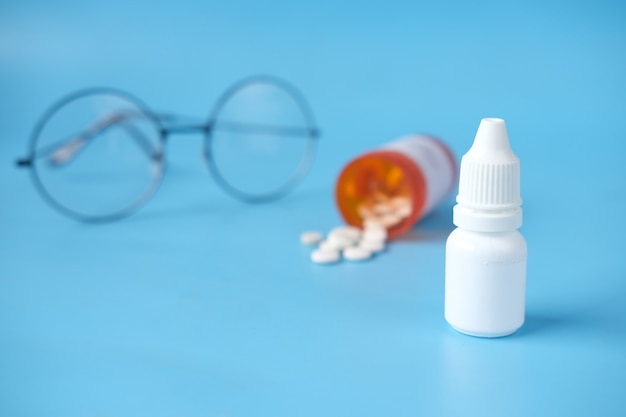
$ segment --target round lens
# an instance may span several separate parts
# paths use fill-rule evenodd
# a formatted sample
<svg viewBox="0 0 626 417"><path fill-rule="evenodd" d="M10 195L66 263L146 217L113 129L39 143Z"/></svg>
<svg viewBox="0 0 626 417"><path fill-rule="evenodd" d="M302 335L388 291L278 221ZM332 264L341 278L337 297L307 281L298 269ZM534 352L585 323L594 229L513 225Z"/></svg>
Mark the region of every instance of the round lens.
<svg viewBox="0 0 626 417"><path fill-rule="evenodd" d="M89 90L71 96L59 102L47 113L39 124L33 137L31 153L34 176L45 196L59 209L65 213L83 220L103 220L127 215L148 199L156 189L162 175L162 143L158 121L136 100L122 93L108 90Z"/></svg>
<svg viewBox="0 0 626 417"><path fill-rule="evenodd" d="M268 78L257 78L244 81L227 91L218 103L212 117L211 130L208 136L205 150L209 164L215 176L229 192L242 199L253 201L266 200L279 197L299 181L310 167L314 153L316 134L312 117L305 102L295 89L281 81Z"/></svg>

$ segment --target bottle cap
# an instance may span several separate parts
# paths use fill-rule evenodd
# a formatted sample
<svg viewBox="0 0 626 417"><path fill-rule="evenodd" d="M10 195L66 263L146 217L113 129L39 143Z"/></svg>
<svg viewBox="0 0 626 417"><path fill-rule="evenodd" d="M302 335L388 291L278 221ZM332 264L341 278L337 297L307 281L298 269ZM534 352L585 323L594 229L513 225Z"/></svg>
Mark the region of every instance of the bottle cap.
<svg viewBox="0 0 626 417"><path fill-rule="evenodd" d="M454 223L459 227L477 231L494 232L518 229L521 225L520 170L519 158L513 153L510 147L505 121L497 118L486 118L481 121L473 144L469 151L462 157L459 181L459 192L457 198L458 205L454 210Z"/></svg>

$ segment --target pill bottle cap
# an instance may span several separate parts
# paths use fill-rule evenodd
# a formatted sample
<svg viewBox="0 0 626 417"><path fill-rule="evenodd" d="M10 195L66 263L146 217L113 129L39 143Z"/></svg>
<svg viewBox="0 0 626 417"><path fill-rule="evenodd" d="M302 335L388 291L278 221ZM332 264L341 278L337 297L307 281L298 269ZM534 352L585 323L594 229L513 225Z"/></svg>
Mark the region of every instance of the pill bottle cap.
<svg viewBox="0 0 626 417"><path fill-rule="evenodd" d="M521 226L520 170L520 160L511 150L505 120L496 118L486 118L481 121L472 146L462 158L461 163L459 181L459 189L457 200L458 205L454 211L454 222L457 226L478 231L498 231L513 230Z"/></svg>

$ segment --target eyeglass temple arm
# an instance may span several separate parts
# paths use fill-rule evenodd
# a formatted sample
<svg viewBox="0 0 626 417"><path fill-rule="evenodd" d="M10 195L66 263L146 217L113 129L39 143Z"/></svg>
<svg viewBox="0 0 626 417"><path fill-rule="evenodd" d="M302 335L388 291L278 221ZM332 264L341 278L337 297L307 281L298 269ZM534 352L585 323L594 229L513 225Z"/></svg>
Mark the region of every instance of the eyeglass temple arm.
<svg viewBox="0 0 626 417"><path fill-rule="evenodd" d="M129 119L136 115L131 112L119 112L104 117L96 122L83 132L69 139L63 140L36 152L45 156L50 155L50 161L52 165L60 166L70 162L76 155L81 150L94 138L111 127L119 123L130 135L133 139L150 159L159 160L161 156L160 152L155 152L153 147L149 141L139 129L129 123ZM18 167L28 167L32 165L32 158L23 158L16 161Z"/></svg>

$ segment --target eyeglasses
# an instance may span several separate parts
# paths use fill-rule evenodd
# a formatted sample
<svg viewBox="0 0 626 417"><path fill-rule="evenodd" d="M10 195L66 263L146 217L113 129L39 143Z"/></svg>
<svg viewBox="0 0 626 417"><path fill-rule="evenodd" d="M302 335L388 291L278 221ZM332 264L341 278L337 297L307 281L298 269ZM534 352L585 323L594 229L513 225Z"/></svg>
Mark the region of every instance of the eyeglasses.
<svg viewBox="0 0 626 417"><path fill-rule="evenodd" d="M82 90L62 98L47 111L35 126L30 142L27 157L17 161L18 166L30 169L35 186L46 201L62 213L76 219L89 222L114 220L132 214L152 197L161 182L165 169L164 151L170 134L200 133L204 135L203 155L211 173L221 187L232 196L247 202L261 202L275 200L290 191L310 169L319 133L306 100L294 87L282 80L272 77L262 76L248 78L232 86L221 95L208 119L203 122L190 122L178 115L154 112L131 94L108 88L97 88Z"/></svg>

